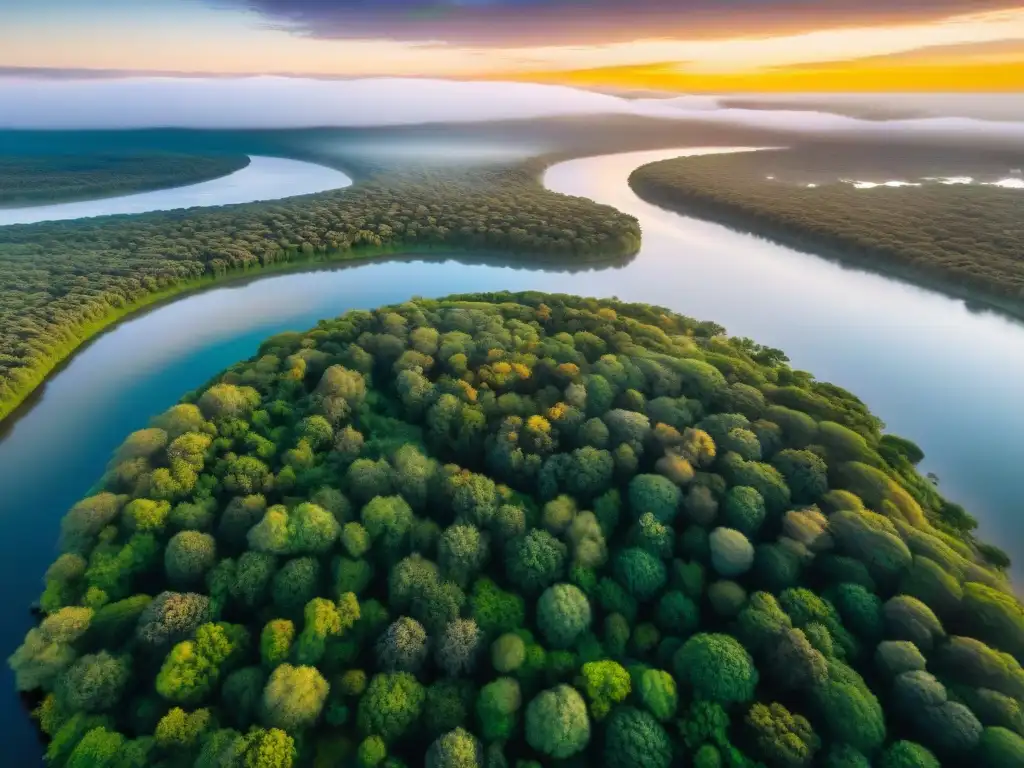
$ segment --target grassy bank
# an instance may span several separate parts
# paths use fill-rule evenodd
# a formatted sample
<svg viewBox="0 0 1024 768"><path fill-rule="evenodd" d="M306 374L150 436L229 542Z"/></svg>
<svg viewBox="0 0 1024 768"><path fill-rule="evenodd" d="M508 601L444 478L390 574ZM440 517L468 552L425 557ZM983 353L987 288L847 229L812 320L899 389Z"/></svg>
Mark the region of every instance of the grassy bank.
<svg viewBox="0 0 1024 768"><path fill-rule="evenodd" d="M145 295L125 305L111 309L102 317L71 329L69 337L54 347L45 363L33 367L31 375L0 402L0 436L6 419L14 418L51 376L60 370L81 350L93 340L121 323L185 296L232 284L238 284L279 274L311 271L345 265L354 265L396 257L437 257L470 258L475 263L499 263L510 266L547 265L560 269L587 268L618 263L635 255L639 245L618 255L575 253L570 260L550 254L513 253L482 249L408 244L391 244L344 250L336 249L306 257L296 253L292 260L234 269L218 274L206 274Z"/></svg>

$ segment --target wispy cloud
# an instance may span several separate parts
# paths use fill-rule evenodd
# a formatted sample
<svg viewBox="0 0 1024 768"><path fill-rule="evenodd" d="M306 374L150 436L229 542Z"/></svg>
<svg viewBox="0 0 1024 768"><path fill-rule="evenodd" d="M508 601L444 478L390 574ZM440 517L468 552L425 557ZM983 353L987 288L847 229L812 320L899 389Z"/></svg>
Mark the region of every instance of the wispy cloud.
<svg viewBox="0 0 1024 768"><path fill-rule="evenodd" d="M384 39L411 42L427 40L465 46L523 46L628 41L653 37L687 38L738 34L754 36L827 27L894 24L935 20L957 14L1003 9L1016 5L1012 0L859 0L853 2L810 0L206 0L216 7L240 7L259 13L276 28L320 38L343 39Z"/></svg>

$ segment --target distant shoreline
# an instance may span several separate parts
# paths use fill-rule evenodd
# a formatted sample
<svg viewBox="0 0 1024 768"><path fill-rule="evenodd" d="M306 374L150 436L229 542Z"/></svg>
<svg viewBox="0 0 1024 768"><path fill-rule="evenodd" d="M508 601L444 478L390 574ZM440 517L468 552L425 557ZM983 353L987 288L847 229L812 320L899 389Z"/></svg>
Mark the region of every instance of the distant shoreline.
<svg viewBox="0 0 1024 768"><path fill-rule="evenodd" d="M953 298L964 300L970 310L972 305L1008 316L1016 321L1024 321L1024 300L1018 301L993 295L987 292L958 284L951 280L871 257L855 246L844 247L835 240L820 236L808 230L797 232L772 224L756 214L737 207L728 207L690 195L683 189L674 189L670 194L658 184L644 180L639 174L644 168L638 168L629 176L629 186L644 201L671 211L720 224L736 231L759 236L781 245L844 265L899 279L914 286L932 290Z"/></svg>

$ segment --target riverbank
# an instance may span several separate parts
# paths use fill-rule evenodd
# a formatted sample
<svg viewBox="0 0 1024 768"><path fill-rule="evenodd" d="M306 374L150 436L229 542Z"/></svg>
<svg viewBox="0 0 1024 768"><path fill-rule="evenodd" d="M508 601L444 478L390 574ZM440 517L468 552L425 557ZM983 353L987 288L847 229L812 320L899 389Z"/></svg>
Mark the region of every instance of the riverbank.
<svg viewBox="0 0 1024 768"><path fill-rule="evenodd" d="M124 195L167 190L206 182L227 176L245 168L251 163L248 155L198 155L174 153L117 153L109 152L96 155L76 155L60 154L0 157L0 210L102 200Z"/></svg>
<svg viewBox="0 0 1024 768"><path fill-rule="evenodd" d="M795 229L792 222L781 223L773 217L741 205L725 203L702 196L698 191L648 178L644 170L650 166L635 170L629 177L630 188L644 201L669 210L720 224L738 232L753 234L790 248L809 253L847 267L869 271L965 301L969 308L993 311L1024 322L1024 298L1016 300L958 282L949 277L935 273L926 267L913 268L881 256L875 256L867 249L838 235L812 228Z"/></svg>
<svg viewBox="0 0 1024 768"><path fill-rule="evenodd" d="M91 342L121 323L168 304L184 296L281 274L311 271L406 257L413 259L428 256L434 258L473 256L472 263L496 262L510 267L553 266L565 271L619 265L628 261L638 252L639 246L618 256L595 254L574 254L571 262L565 262L564 258L550 254L523 254L446 246L400 245L368 246L353 250L338 250L285 262L277 262L262 266L232 270L219 275L209 274L197 279L185 281L165 290L149 294L141 299L118 308L99 320L79 327L71 338L56 348L52 362L27 381L24 387L14 390L14 397L0 401L0 439L17 421L21 413L31 406L34 397L40 394L46 381L58 372Z"/></svg>

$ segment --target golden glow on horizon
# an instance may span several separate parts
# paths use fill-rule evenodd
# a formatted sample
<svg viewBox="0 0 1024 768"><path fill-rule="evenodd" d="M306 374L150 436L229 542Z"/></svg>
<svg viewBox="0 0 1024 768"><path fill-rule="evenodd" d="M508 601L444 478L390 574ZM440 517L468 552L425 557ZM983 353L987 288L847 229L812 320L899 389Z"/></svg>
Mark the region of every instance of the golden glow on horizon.
<svg viewBox="0 0 1024 768"><path fill-rule="evenodd" d="M219 11L206 10L210 23L182 27L154 25L151 17L134 23L128 18L115 28L90 27L85 35L79 25L40 24L28 29L0 24L0 65L68 69L99 69L234 74L276 73L357 76L385 75L530 80L578 85L708 91L803 90L1024 90L1024 6L1001 11L957 15L938 21L824 29L795 33L758 36L750 33L717 39L667 39L596 45L483 48L377 40L329 40L291 34L259 23L251 14L233 17L232 25ZM1023 44L1014 51L998 48L1015 39ZM1000 50L986 55L986 44ZM944 49L931 57L928 48Z"/></svg>

